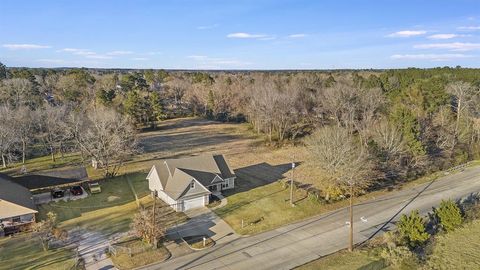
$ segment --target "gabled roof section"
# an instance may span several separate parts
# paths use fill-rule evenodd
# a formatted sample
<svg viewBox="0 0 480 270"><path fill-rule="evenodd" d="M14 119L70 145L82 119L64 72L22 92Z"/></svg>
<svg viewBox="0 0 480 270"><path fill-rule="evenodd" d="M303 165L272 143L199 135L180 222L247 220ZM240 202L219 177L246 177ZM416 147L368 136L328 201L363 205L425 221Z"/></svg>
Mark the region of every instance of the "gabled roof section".
<svg viewBox="0 0 480 270"><path fill-rule="evenodd" d="M228 178L235 177L235 175L233 171L231 169L229 165L225 159L223 155L214 155L213 158L215 161L221 173L222 178L224 179Z"/></svg>
<svg viewBox="0 0 480 270"><path fill-rule="evenodd" d="M176 199L184 195L187 190L189 184L194 179L200 183L203 187L204 192L210 193L206 187L212 184L221 182L226 178L234 177L234 173L230 168L223 155L215 155L207 154L205 155L195 156L186 158L161 160L155 163L152 168L153 170L154 167L160 180L161 184L164 188L164 192L168 194L171 198Z"/></svg>
<svg viewBox="0 0 480 270"><path fill-rule="evenodd" d="M219 177L218 174L207 172L192 170L181 168L178 169L180 170L191 176L198 181L204 186L208 186L210 185L214 182L215 178ZM220 178L222 182L224 180Z"/></svg>
<svg viewBox="0 0 480 270"><path fill-rule="evenodd" d="M4 218L37 212L35 204L34 204L31 192L26 188L14 182L9 176L0 173L0 218Z"/></svg>
<svg viewBox="0 0 480 270"><path fill-rule="evenodd" d="M165 160L166 164L171 172L172 172L177 168L187 169L191 170L207 172L221 174L221 172L216 163L212 155L200 155L196 156L178 159L173 159Z"/></svg>
<svg viewBox="0 0 480 270"><path fill-rule="evenodd" d="M174 176L168 181L166 187L165 185L164 192L168 195L173 199L177 199L181 197L186 192L189 187L190 183L195 180L192 176L186 173L179 169L175 169L174 174ZM206 188L204 193L209 193L208 188L207 190ZM199 183L198 181L195 182Z"/></svg>

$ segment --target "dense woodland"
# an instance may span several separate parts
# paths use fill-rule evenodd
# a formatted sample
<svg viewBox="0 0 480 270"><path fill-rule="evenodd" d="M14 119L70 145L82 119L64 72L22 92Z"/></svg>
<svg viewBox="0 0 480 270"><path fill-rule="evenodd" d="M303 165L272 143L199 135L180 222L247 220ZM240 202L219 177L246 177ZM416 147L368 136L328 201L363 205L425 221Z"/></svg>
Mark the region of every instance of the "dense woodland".
<svg viewBox="0 0 480 270"><path fill-rule="evenodd" d="M10 68L0 65L0 153L3 167L32 156L50 154L54 160L56 155L74 151L81 152L85 158L96 160L107 169L106 176L115 175L117 166L128 156L137 152L135 133L144 129L153 129L163 119L187 116L198 116L220 121L249 122L253 131L265 137L266 143L279 147L290 143L307 145L315 162L324 170L345 180L346 165L357 164L356 173L363 167L375 173L375 179L406 179L467 161L479 157L480 123L480 69L451 68L384 70L306 71L204 71L124 70L90 69L42 69Z"/></svg>

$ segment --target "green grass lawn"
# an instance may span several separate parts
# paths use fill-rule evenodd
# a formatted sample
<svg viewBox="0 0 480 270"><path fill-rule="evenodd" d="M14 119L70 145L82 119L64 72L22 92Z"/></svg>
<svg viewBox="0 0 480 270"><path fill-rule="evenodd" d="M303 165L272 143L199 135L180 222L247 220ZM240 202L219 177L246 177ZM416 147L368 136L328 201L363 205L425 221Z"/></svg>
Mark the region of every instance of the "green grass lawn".
<svg viewBox="0 0 480 270"><path fill-rule="evenodd" d="M294 269L299 270L315 270L319 269L346 270L352 270L356 269L361 270L377 270L384 269L384 265L380 258L369 254L365 251L355 251L351 253L347 251L341 251L317 260L311 262Z"/></svg>
<svg viewBox="0 0 480 270"><path fill-rule="evenodd" d="M51 211L57 213L57 218L61 225L66 227L79 226L88 229L102 231L106 233L122 232L128 230L132 216L138 211L135 201L135 197L127 181L127 177L131 181L136 193L141 198L148 194L148 184L145 178L146 174L142 173L134 173L106 180L100 181L102 192L90 195L86 198L73 201L51 203L39 206L39 215L40 219L44 218L46 214ZM142 203L148 203L149 198L143 198Z"/></svg>
<svg viewBox="0 0 480 270"><path fill-rule="evenodd" d="M56 156L56 160L57 161L53 162L50 155L43 156L30 159L27 159L25 164L19 162L12 164L10 164L8 168L4 169L0 168L0 172L9 174L13 176L14 175L20 174L20 170L23 165L25 165L29 173L32 173L38 171L44 171L51 170L57 168L66 168L72 166L77 166L81 164L81 158L79 154L75 153L69 153L65 154L63 158L59 155Z"/></svg>
<svg viewBox="0 0 480 270"><path fill-rule="evenodd" d="M269 184L249 189L241 185L250 185L251 182L242 182L242 179L238 179L236 183L240 192L236 193L237 187L232 191L225 191L228 202L226 206L212 210L218 215L224 219L237 233L245 235L254 234L273 229L289 223L299 221L320 214L348 206L348 200L340 201L328 204L322 204L318 202L310 200L305 190L297 189L294 193L295 208L291 206L289 200L290 192L290 188L284 188L280 182L276 182ZM385 191L377 191L356 199L356 203L369 199L373 197L382 195ZM244 219L244 228L240 227Z"/></svg>
<svg viewBox="0 0 480 270"><path fill-rule="evenodd" d="M74 262L73 256L73 252L67 249L52 249L46 252L44 252L38 239L34 237L32 239L31 234L25 234L27 235L17 236L13 238L8 238L0 239L0 270L6 270L41 269L50 269L54 270L69 269L73 266Z"/></svg>
<svg viewBox="0 0 480 270"><path fill-rule="evenodd" d="M146 265L166 260L170 255L169 251L163 245L156 249L152 249L140 240L135 240L133 241L129 241L124 247L135 249L146 249L145 251L135 254L130 257L127 253L121 253L121 252L116 255L112 255L111 258L114 264L117 268L122 270L127 269L134 269Z"/></svg>
<svg viewBox="0 0 480 270"><path fill-rule="evenodd" d="M479 250L480 244L480 220L475 220L454 231L436 238L434 247L427 263L428 265L432 266L432 269L480 269L480 254Z"/></svg>

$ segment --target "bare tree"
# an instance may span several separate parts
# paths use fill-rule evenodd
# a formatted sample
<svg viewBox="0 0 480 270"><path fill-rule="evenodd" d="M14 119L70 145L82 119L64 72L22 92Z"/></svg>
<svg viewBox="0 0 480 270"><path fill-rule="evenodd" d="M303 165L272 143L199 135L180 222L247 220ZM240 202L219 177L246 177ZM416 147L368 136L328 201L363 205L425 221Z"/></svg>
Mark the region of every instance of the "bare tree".
<svg viewBox="0 0 480 270"><path fill-rule="evenodd" d="M452 102L452 106L456 114L456 119L454 132L455 136L455 140L454 144L452 148L456 145L459 135L459 126L462 118L466 113L471 106L473 101L474 101L474 97L477 93L476 89L470 84L462 81L458 81L449 84L446 88L447 92L451 94L453 98Z"/></svg>
<svg viewBox="0 0 480 270"><path fill-rule="evenodd" d="M32 82L26 79L15 78L2 81L0 85L0 103L8 104L14 107L26 105L32 108L39 103L39 94L36 92Z"/></svg>
<svg viewBox="0 0 480 270"><path fill-rule="evenodd" d="M382 152L384 158L387 162L391 161L399 156L405 152L405 145L402 134L401 130L396 126L392 124L385 120L376 122L373 134L373 138L380 148Z"/></svg>
<svg viewBox="0 0 480 270"><path fill-rule="evenodd" d="M16 131L14 127L14 111L7 106L0 106L0 115L3 117L0 121L0 154L2 161L2 167L5 168L7 167L7 160L12 158L12 151L18 139L17 136Z"/></svg>
<svg viewBox="0 0 480 270"><path fill-rule="evenodd" d="M32 111L26 106L22 106L17 109L14 114L14 121L13 123L16 135L18 139L21 143L22 159L22 163L25 164L27 148L29 144L33 138L32 134L37 120L37 114Z"/></svg>
<svg viewBox="0 0 480 270"><path fill-rule="evenodd" d="M154 221L153 217L152 209L147 210L142 210L138 213L134 215L134 217L130 226L132 230L136 236L142 238L145 242L153 244L159 239L165 235L165 227L162 221L162 217L157 215Z"/></svg>
<svg viewBox="0 0 480 270"><path fill-rule="evenodd" d="M84 116L72 114L69 120L69 133L74 140L78 148L96 162L103 168L105 177L112 177L117 175L119 169L127 158L139 151L135 135L135 130L130 121L113 110L102 108L98 108L89 112Z"/></svg>
<svg viewBox="0 0 480 270"><path fill-rule="evenodd" d="M51 156L51 160L54 162L56 161L55 157L55 153L65 144L65 140L67 136L65 124L67 116L69 112L67 106L51 106L47 105L44 110L38 110L39 118L38 122L40 133L40 138L48 150Z"/></svg>
<svg viewBox="0 0 480 270"><path fill-rule="evenodd" d="M349 250L353 250L353 200L356 193L363 190L370 185L371 181L370 176L372 176L373 166L367 151L359 144L355 142L355 140L346 128L335 126L327 126L322 128L309 137L306 141L307 148L310 152L313 165L325 171L328 176L330 176L336 185L343 189L348 188L350 197L350 241Z"/></svg>
<svg viewBox="0 0 480 270"><path fill-rule="evenodd" d="M56 236L52 233L56 225L57 216L56 214L52 212L48 212L47 215L47 219L39 222L34 223L32 228L39 238L42 245L44 251L48 251L50 242Z"/></svg>

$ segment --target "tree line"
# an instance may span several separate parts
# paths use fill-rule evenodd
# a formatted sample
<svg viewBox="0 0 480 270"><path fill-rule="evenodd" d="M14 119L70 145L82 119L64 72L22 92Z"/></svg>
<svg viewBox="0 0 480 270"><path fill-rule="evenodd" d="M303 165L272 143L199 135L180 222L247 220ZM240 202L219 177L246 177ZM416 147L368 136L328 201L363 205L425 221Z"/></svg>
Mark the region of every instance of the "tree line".
<svg viewBox="0 0 480 270"><path fill-rule="evenodd" d="M44 69L6 68L0 66L0 102L5 118L18 126L12 131L0 131L0 151L4 164L33 153L28 149L31 144L42 145L43 153L54 154L80 148L86 155L92 158L94 151L86 149L88 139L79 139L75 131L79 124L72 124L81 118L92 128L98 120L91 112L106 111L129 123L128 132L154 127L163 119L187 116L199 116L220 121L249 122L253 131L265 137L267 142L280 145L288 142L305 143L314 155L317 165L326 170L318 153L332 153L323 149L314 149L338 144L349 149L338 149L340 158L353 151L374 166L379 178L406 178L470 160L478 157L478 141L480 137L479 104L480 69L451 68L382 70L316 71L293 71L271 72L252 71L210 72L147 70L69 69ZM14 136L15 142L10 140L12 132L28 136ZM338 161L334 164L351 163L351 160ZM332 175L339 172L330 168ZM84 117L72 117L73 113ZM60 126L67 124L69 128Z"/></svg>

